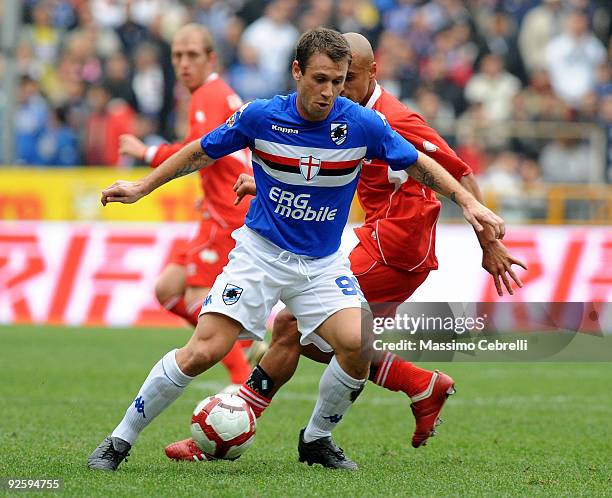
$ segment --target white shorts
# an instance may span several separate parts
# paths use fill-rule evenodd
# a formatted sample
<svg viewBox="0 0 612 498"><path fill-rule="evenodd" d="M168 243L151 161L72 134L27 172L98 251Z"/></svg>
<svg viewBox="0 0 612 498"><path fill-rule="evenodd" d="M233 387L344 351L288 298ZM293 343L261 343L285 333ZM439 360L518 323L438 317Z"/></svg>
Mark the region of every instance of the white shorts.
<svg viewBox="0 0 612 498"><path fill-rule="evenodd" d="M200 315L211 312L223 314L239 322L244 327L239 337L262 340L266 333L265 322L274 305L281 300L297 318L302 345L313 343L323 351L331 351L330 345L314 332L325 320L337 311L348 308L361 308L366 302L351 269L348 258L340 251L323 258L300 256L280 248L244 225L232 233L237 245L229 254L229 262L217 278L203 304Z"/></svg>

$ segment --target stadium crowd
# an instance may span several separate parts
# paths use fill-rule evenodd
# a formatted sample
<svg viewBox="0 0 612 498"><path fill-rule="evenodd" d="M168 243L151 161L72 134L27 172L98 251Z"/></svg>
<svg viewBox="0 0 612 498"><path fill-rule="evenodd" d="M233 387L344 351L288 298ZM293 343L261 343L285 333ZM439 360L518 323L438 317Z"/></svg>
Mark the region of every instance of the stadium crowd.
<svg viewBox="0 0 612 498"><path fill-rule="evenodd" d="M131 160L117 154L119 135L132 132L149 146L184 135L187 92L174 81L169 40L178 27L191 19L208 27L215 38L221 74L245 100L286 92L293 87L288 78L293 47L301 32L320 25L365 34L374 45L380 83L435 125L480 176L482 182L510 192L538 182L581 182L605 180L592 171L595 150L577 133L539 133L534 122L596 123L608 139L608 180L612 180L612 26L609 0L304 0L24 0L23 23L16 52L19 74L15 123L17 163L52 166L99 165L130 167ZM509 124L516 121L526 123L518 132Z"/></svg>

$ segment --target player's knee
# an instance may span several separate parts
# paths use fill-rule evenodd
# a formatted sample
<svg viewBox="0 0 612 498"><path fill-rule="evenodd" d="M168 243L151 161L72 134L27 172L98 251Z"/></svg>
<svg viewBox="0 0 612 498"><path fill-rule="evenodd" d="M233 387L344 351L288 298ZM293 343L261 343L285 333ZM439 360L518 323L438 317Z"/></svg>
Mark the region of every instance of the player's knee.
<svg viewBox="0 0 612 498"><path fill-rule="evenodd" d="M174 298L178 297L182 294L178 291L165 280L159 279L155 285L155 295L160 305L165 306Z"/></svg>
<svg viewBox="0 0 612 498"><path fill-rule="evenodd" d="M229 350L216 341L202 340L190 342L185 348L185 360L184 364L186 373L189 372L189 375L197 375L212 367L222 359L226 355Z"/></svg>
<svg viewBox="0 0 612 498"><path fill-rule="evenodd" d="M367 374L367 370L369 367L369 360L366 354L364 354L361 341L359 337L355 338L350 337L344 340L341 347L338 347L335 352L337 358L342 367L351 375L357 378L362 378Z"/></svg>

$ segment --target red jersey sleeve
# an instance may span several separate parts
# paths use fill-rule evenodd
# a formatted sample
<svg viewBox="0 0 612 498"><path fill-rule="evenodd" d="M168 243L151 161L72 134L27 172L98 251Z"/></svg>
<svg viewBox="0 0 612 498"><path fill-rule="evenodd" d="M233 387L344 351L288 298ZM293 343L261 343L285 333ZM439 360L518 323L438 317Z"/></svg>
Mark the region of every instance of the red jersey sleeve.
<svg viewBox="0 0 612 498"><path fill-rule="evenodd" d="M398 114L394 116L387 116L390 126L420 151L428 155L434 159L448 171L453 177L459 181L462 177L472 172L472 169L460 158L440 135L426 123L424 119L418 114L414 112Z"/></svg>
<svg viewBox="0 0 612 498"><path fill-rule="evenodd" d="M223 123L242 103L235 94L228 95L223 86L213 81L202 86L192 94L189 109L189 125L187 137L181 143L163 144L158 147L150 161L151 167L156 167L187 144L205 135Z"/></svg>

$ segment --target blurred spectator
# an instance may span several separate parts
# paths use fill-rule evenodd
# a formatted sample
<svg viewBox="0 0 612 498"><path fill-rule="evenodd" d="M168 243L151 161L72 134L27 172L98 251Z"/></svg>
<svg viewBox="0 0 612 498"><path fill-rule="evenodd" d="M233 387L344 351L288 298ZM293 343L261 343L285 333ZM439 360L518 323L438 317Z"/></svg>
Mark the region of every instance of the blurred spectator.
<svg viewBox="0 0 612 498"><path fill-rule="evenodd" d="M50 0L42 0L35 4L32 10L32 24L26 24L22 29L20 33L20 40L29 44L32 48L36 60L43 64L53 65L58 58L63 34L62 30L53 25L52 12L52 4Z"/></svg>
<svg viewBox="0 0 612 498"><path fill-rule="evenodd" d="M71 35L66 41L66 47L63 55L71 58L77 72L77 77L87 83L92 83L98 81L102 78L102 73L103 69L101 59L96 55L95 39L90 37L86 32L78 32Z"/></svg>
<svg viewBox="0 0 612 498"><path fill-rule="evenodd" d="M612 94L612 60L608 60L610 61L605 62L598 67L596 74L596 82L594 90L598 97L604 97ZM612 43L610 47L612 50Z"/></svg>
<svg viewBox="0 0 612 498"><path fill-rule="evenodd" d="M163 88L162 105L157 115L158 131L170 137L174 137L171 131L172 127L172 121L171 117L174 100L175 75L172 66L172 59L171 46L166 40L163 34L163 22L164 16L158 15L152 21L149 27L148 39L148 43L154 45L157 55L158 62L161 68L163 79Z"/></svg>
<svg viewBox="0 0 612 498"><path fill-rule="evenodd" d="M520 198L522 191L522 183L519 171L520 160L516 154L509 152L502 152L495 157L493 161L487 168L485 172L479 176L479 183L484 190L502 193L508 197Z"/></svg>
<svg viewBox="0 0 612 498"><path fill-rule="evenodd" d="M159 64L157 51L154 46L148 43L144 43L139 45L134 54L134 73L132 81L132 89L136 98L137 110L150 118L157 119L164 103L164 79L162 70Z"/></svg>
<svg viewBox="0 0 612 498"><path fill-rule="evenodd" d="M532 159L526 159L521 162L519 169L520 176L523 182L523 188L530 189L537 185L541 181L542 177L542 172L541 167L538 162Z"/></svg>
<svg viewBox="0 0 612 498"><path fill-rule="evenodd" d="M275 95L276 91L274 76L266 72L265 68L261 68L258 64L258 50L247 43L244 42L239 45L239 61L230 68L228 74L228 81L230 85L246 102L258 98L269 98Z"/></svg>
<svg viewBox="0 0 612 498"><path fill-rule="evenodd" d="M124 101L117 99L111 101L109 91L102 85L92 85L87 92L87 100L91 113L86 124L84 147L85 159L88 165L109 166L115 166L120 165L120 157L118 153L119 136L126 133L134 134L134 112Z"/></svg>
<svg viewBox="0 0 612 498"><path fill-rule="evenodd" d="M26 40L23 40L18 43L15 54L18 76L28 76L33 79L38 80L41 78L45 70L44 66L40 61L36 59L33 48L30 42Z"/></svg>
<svg viewBox="0 0 612 498"><path fill-rule="evenodd" d="M41 159L38 154L37 142L43 133L46 127L49 114L49 108L47 102L40 93L38 83L28 76L23 76L19 84L17 91L17 108L15 116L15 120L16 162L24 164L41 164Z"/></svg>
<svg viewBox="0 0 612 498"><path fill-rule="evenodd" d="M125 0L91 0L91 10L94 15L94 19L97 24L102 27L105 28L115 29L125 22L127 13L125 5Z"/></svg>
<svg viewBox="0 0 612 498"><path fill-rule="evenodd" d="M66 108L56 108L50 113L48 124L38 142L37 152L42 164L49 166L61 166L65 167L78 165L80 161L78 138L73 129L66 122Z"/></svg>
<svg viewBox="0 0 612 498"><path fill-rule="evenodd" d="M212 35L216 47L222 44L230 20L233 16L230 6L225 2L217 0L195 0L192 15L193 21L206 27Z"/></svg>
<svg viewBox="0 0 612 498"><path fill-rule="evenodd" d="M465 101L463 89L451 79L446 63L444 55L436 53L425 62L422 67L421 75L424 81L426 81L428 86L434 90L444 101L452 105L455 114L461 114L465 109Z"/></svg>
<svg viewBox="0 0 612 498"><path fill-rule="evenodd" d="M584 183L598 179L600 175L595 169L597 162L593 156L590 147L579 140L572 138L558 138L545 146L542 151L539 160L542 167L542 177L544 181L554 183Z"/></svg>
<svg viewBox="0 0 612 498"><path fill-rule="evenodd" d="M528 86L523 89L515 98L513 102L513 118L520 121L561 121L569 119L571 115L567 105L556 96L552 90L549 74L544 70L536 70L531 75Z"/></svg>
<svg viewBox="0 0 612 498"><path fill-rule="evenodd" d="M546 67L546 47L550 40L562 32L563 24L566 13L563 8L561 0L543 0L541 5L537 6L528 12L523 20L518 39L521 55L526 68L529 73Z"/></svg>
<svg viewBox="0 0 612 498"><path fill-rule="evenodd" d="M94 44L96 54L101 58L106 58L120 51L121 47L121 42L118 36L114 30L106 26L96 23L92 14L92 7L89 2L83 2L77 7L78 25L73 32L85 34Z"/></svg>
<svg viewBox="0 0 612 498"><path fill-rule="evenodd" d="M606 159L606 178L609 183L612 183L612 94L608 94L603 98L599 108L598 122L604 131L606 139L606 147L605 151Z"/></svg>
<svg viewBox="0 0 612 498"><path fill-rule="evenodd" d="M238 63L238 49L244 29L244 23L240 17L232 16L228 21L223 37L216 46L218 50L216 50L220 66L228 68L234 64Z"/></svg>
<svg viewBox="0 0 612 498"><path fill-rule="evenodd" d="M292 0L272 0L265 9L264 15L247 27L242 35L242 42L256 48L258 55L258 64L261 70L269 74L276 88L281 89L285 87L287 82L287 72L299 33L290 21L296 6L296 2Z"/></svg>
<svg viewBox="0 0 612 498"><path fill-rule="evenodd" d="M497 11L488 16L486 27L483 32L481 52L486 53L494 53L503 58L505 66L509 71L523 81L526 82L527 80L523 63L518 46L518 38L516 32L516 27L508 14L500 11Z"/></svg>
<svg viewBox="0 0 612 498"><path fill-rule="evenodd" d="M89 110L86 99L86 85L82 80L74 79L68 79L64 81L65 97L62 105L65 109L66 122L77 134L81 143L83 138L86 122L89 114Z"/></svg>
<svg viewBox="0 0 612 498"><path fill-rule="evenodd" d="M106 61L105 68L105 72L104 85L110 93L111 98L121 98L135 108L137 104L135 95L131 85L131 73L129 61L122 52L117 52L109 57Z"/></svg>
<svg viewBox="0 0 612 498"><path fill-rule="evenodd" d="M509 119L512 109L512 99L520 90L520 80L506 71L503 65L503 61L499 55L495 54L489 54L484 56L481 62L480 72L474 75L468 83L465 89L465 95L468 101L473 102L479 102L483 104L485 113L490 120L500 122Z"/></svg>
<svg viewBox="0 0 612 498"><path fill-rule="evenodd" d="M595 87L595 77L598 66L603 63L606 57L606 52L600 41L589 31L587 15L574 10L567 19L564 33L554 38L546 47L547 68L551 76L551 82L554 90L559 97L572 106L577 107L584 96Z"/></svg>
<svg viewBox="0 0 612 498"><path fill-rule="evenodd" d="M310 3L309 8L298 17L298 26L301 33L320 26L333 27L333 20L335 13L333 0L312 0Z"/></svg>
<svg viewBox="0 0 612 498"><path fill-rule="evenodd" d="M378 12L374 6L367 0L339 0L337 3L335 25L340 32L359 32L363 34L368 38L372 38L375 34L380 21Z"/></svg>
<svg viewBox="0 0 612 498"><path fill-rule="evenodd" d="M137 24L141 26L150 26L156 18L157 18L162 14L164 10L171 2L167 0L129 0L129 17Z"/></svg>
<svg viewBox="0 0 612 498"><path fill-rule="evenodd" d="M377 80L392 94L401 99L411 97L416 89L419 81L418 66L415 55L409 46L404 43L399 36L391 32L383 32L380 37L378 46L375 52L375 58L378 69Z"/></svg>
<svg viewBox="0 0 612 498"><path fill-rule="evenodd" d="M126 5L124 8L125 12L124 21L115 29L121 41L124 52L131 56L139 45L147 40L148 36L147 28L139 24L132 19L130 8Z"/></svg>
<svg viewBox="0 0 612 498"><path fill-rule="evenodd" d="M415 99L414 100L415 106L418 111L424 118L428 122L434 122L439 121L450 123L454 117L454 112L451 106L440 99L440 97L433 91L425 87L422 87L417 90Z"/></svg>

